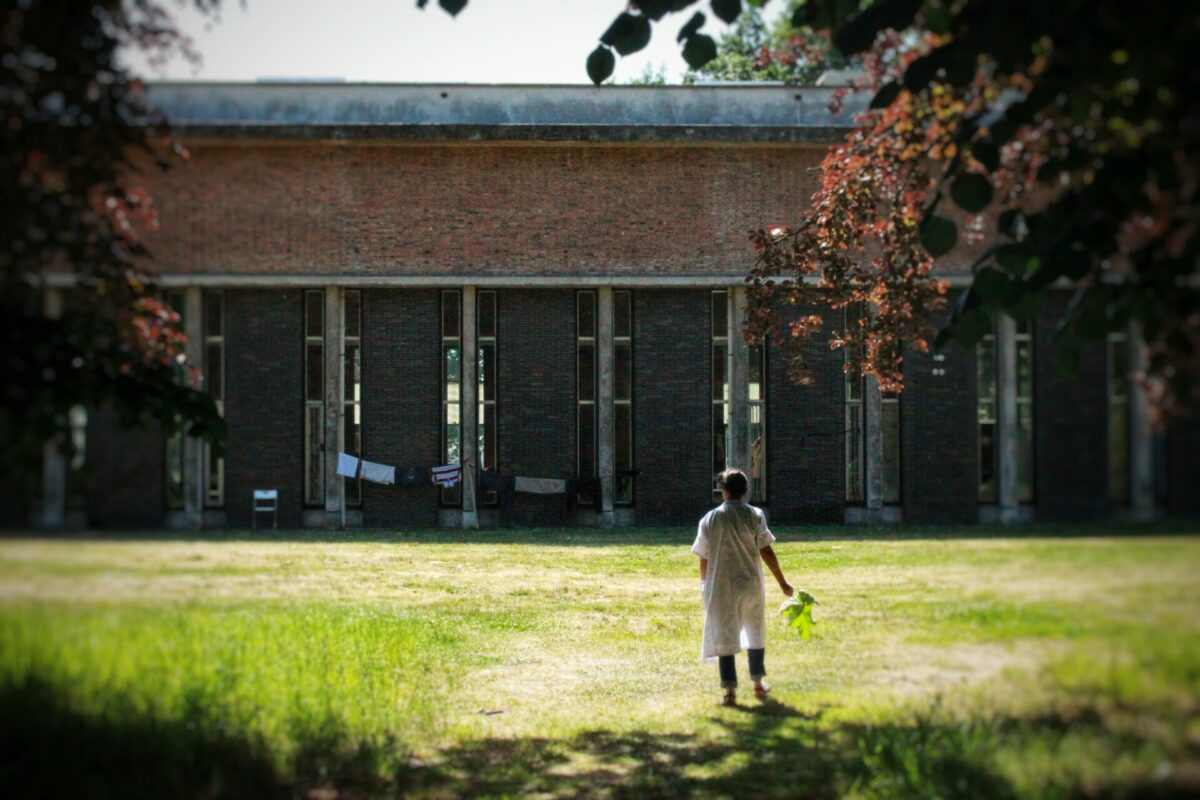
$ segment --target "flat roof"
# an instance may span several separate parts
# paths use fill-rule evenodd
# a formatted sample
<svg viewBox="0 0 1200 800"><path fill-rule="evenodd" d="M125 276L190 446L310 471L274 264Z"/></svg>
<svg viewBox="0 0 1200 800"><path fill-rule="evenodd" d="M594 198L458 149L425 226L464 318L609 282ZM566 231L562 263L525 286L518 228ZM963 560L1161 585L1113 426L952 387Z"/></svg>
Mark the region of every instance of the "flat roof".
<svg viewBox="0 0 1200 800"><path fill-rule="evenodd" d="M864 93L850 94L839 114L829 109L836 87L795 87L778 84L701 84L686 86L618 86L478 84L385 84L329 82L256 82L252 83L160 82L147 84L149 102L166 112L174 126L194 136L239 139L277 138L371 140L376 139L498 141L703 141L824 142L838 139L850 128L852 115L871 99Z"/></svg>

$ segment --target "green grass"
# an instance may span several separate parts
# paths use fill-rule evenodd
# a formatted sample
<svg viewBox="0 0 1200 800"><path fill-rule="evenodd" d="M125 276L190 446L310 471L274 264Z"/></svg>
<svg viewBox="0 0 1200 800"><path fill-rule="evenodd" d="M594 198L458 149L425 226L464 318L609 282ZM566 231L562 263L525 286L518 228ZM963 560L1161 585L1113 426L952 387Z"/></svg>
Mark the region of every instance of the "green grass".
<svg viewBox="0 0 1200 800"><path fill-rule="evenodd" d="M820 599L815 637L803 643L771 619L767 660L775 701L721 710L713 667L697 659L701 619L689 530L336 533L223 534L200 542L172 534L0 541L0 783L6 795L35 797L394 796L1135 797L1194 796L1200 788L1200 539L1178 528L1084 530L1036 527L961 531L906 529L857 536L843 529L780 530L777 551L788 576Z"/></svg>

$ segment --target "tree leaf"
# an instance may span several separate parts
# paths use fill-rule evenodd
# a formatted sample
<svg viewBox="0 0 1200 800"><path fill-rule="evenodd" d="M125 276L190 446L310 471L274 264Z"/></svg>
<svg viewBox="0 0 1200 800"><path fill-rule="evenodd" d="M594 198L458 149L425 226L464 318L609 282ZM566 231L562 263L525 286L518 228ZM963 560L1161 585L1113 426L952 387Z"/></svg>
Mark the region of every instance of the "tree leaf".
<svg viewBox="0 0 1200 800"><path fill-rule="evenodd" d="M705 15L701 12L697 11L685 25L681 28L677 37L677 42L681 42L694 34L702 27L706 20Z"/></svg>
<svg viewBox="0 0 1200 800"><path fill-rule="evenodd" d="M681 54L692 69L699 69L717 56L717 48L715 42L710 36L703 34L694 34L687 39Z"/></svg>
<svg viewBox="0 0 1200 800"><path fill-rule="evenodd" d="M934 258L940 257L950 251L957 242L957 230L954 222L946 218L934 215L928 215L921 223L919 229L921 243Z"/></svg>
<svg viewBox="0 0 1200 800"><path fill-rule="evenodd" d="M650 21L644 16L622 12L599 39L602 43L611 47L623 56L629 55L642 49L649 43L651 35Z"/></svg>
<svg viewBox="0 0 1200 800"><path fill-rule="evenodd" d="M883 86L875 95L870 104L870 109L878 109L885 108L891 105L898 95L902 87L900 83L893 81Z"/></svg>
<svg viewBox="0 0 1200 800"><path fill-rule="evenodd" d="M439 0L440 7L452 16L456 16L467 4L468 0Z"/></svg>
<svg viewBox="0 0 1200 800"><path fill-rule="evenodd" d="M987 207L992 198L992 187L989 180L983 175L976 173L965 173L959 175L953 182L950 189L951 197L960 208L971 213L978 213Z"/></svg>
<svg viewBox="0 0 1200 800"><path fill-rule="evenodd" d="M587 58L586 67L588 75L594 84L598 86L605 80L612 75L615 67L615 57L609 49L600 44Z"/></svg>
<svg viewBox="0 0 1200 800"><path fill-rule="evenodd" d="M713 12L718 18L731 25L741 13L741 0L711 0L711 7Z"/></svg>

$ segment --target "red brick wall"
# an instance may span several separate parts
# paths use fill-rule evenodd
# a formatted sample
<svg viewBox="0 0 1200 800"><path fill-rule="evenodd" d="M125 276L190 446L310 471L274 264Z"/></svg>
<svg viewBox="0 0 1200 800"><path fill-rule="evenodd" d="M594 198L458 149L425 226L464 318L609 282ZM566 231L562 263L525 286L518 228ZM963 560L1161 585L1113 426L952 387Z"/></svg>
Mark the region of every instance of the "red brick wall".
<svg viewBox="0 0 1200 800"><path fill-rule="evenodd" d="M195 147L191 162L165 175L142 173L160 211L161 231L148 238L157 273L384 275L575 275L584 274L649 275L726 274L744 271L754 262L746 231L765 224L796 223L815 187L815 168L824 152L819 146L696 147L664 146L505 145L415 146L233 145Z"/></svg>

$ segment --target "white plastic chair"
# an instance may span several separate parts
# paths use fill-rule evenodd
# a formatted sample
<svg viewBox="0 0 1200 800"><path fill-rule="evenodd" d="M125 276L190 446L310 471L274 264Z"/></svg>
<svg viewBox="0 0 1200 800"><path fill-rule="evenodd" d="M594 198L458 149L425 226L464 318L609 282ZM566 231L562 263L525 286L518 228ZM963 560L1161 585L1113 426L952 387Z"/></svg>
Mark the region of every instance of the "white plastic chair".
<svg viewBox="0 0 1200 800"><path fill-rule="evenodd" d="M272 528L277 530L278 494L278 490L254 490L252 502L252 528L256 530L259 513L272 513Z"/></svg>

